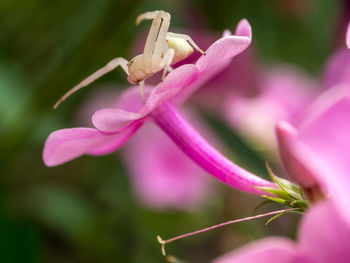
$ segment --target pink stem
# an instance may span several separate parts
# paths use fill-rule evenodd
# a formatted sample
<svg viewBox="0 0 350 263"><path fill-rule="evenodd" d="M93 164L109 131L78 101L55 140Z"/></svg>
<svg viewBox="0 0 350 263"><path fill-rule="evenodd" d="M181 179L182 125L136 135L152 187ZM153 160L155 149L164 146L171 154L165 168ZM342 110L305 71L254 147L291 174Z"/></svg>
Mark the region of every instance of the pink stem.
<svg viewBox="0 0 350 263"><path fill-rule="evenodd" d="M257 176L238 166L221 154L206 141L186 120L177 110L176 108L169 103L165 103L152 113L152 115L155 121L159 126L178 146L189 157L206 171L224 183L239 190L258 195L265 194L267 193L256 188L257 187L277 187L273 183Z"/></svg>
<svg viewBox="0 0 350 263"><path fill-rule="evenodd" d="M177 236L166 240L163 240L160 238L157 239L161 240L161 244L167 244L174 241L205 232L218 228L228 225L241 222L247 221L264 217L274 215L281 214L289 212L299 211L301 209L295 208L289 208L291 209L286 209L274 211L249 217L242 218L234 220L229 221L212 226L188 233Z"/></svg>

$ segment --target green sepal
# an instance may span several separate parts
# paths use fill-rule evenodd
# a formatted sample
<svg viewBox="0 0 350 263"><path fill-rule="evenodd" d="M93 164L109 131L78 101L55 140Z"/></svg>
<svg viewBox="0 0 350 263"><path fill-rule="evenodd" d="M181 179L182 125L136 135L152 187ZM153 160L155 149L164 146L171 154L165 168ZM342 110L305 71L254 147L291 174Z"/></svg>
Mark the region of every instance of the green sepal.
<svg viewBox="0 0 350 263"><path fill-rule="evenodd" d="M269 187L258 187L256 188L266 192L271 195L261 195L270 201L278 203L288 207L300 209L303 212L308 206L308 202L303 196L301 189L299 186L275 175L272 170L268 164L266 164L267 170L273 182L276 184L277 188Z"/></svg>
<svg viewBox="0 0 350 263"><path fill-rule="evenodd" d="M282 190L288 195L292 198L297 199L303 199L302 194L299 186L289 181L274 174L270 166L266 163L267 170L271 179L279 186L281 190Z"/></svg>
<svg viewBox="0 0 350 263"><path fill-rule="evenodd" d="M272 194L273 195L283 199L292 200L297 200L297 199L291 196L284 190L279 189L275 188L265 187L256 187L259 189Z"/></svg>
<svg viewBox="0 0 350 263"><path fill-rule="evenodd" d="M273 197L265 195L263 195L261 196L274 202L276 202L286 206L290 207L290 201L285 200L280 198Z"/></svg>

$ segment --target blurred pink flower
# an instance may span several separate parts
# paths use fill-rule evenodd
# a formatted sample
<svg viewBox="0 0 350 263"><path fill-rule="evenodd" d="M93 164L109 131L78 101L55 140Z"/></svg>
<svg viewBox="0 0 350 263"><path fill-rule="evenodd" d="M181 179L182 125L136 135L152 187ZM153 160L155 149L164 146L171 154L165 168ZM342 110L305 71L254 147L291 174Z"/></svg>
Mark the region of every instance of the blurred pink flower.
<svg viewBox="0 0 350 263"><path fill-rule="evenodd" d="M121 109L111 108L97 111L92 117L93 124L97 129L82 128L64 129L53 132L48 138L44 147L43 158L46 165L51 166L58 165L73 159L83 154L99 155L109 153L117 149L126 142L147 119L153 119L161 128L177 145L185 153L200 166L220 180L229 185L240 190L256 194L262 194L261 190L256 189L256 186L275 186L272 183L254 175L229 161L207 142L181 115L169 101L175 96L183 98L187 95L186 90L192 91L198 89L201 85L220 71L229 64L232 58L247 48L251 41L251 28L247 20L243 20L237 25L236 34L232 36L229 32L225 32L224 36L208 48L205 56L201 56L195 64L187 64L179 67L169 73L165 80L154 88L146 87L148 98L143 106L137 88L131 88L122 95L120 99Z"/></svg>
<svg viewBox="0 0 350 263"><path fill-rule="evenodd" d="M307 110L295 128L292 124L285 122L281 122L276 128L279 144L281 157L286 171L288 175L298 181L305 188L313 190L315 186L320 186L322 191L331 197L335 203L335 207L339 209L339 214L343 214L350 226L350 211L348 203L350 184L350 124L349 120L350 112L350 85L344 84L338 86L330 89L319 97Z"/></svg>
<svg viewBox="0 0 350 263"><path fill-rule="evenodd" d="M350 10L350 1L344 1L344 12L343 17L341 20L340 27L343 28L345 23L347 24L346 37L345 41L348 48L341 47L333 54L326 65L324 76L324 83L325 87L330 88L342 82L346 82L346 83L350 84L350 26L350 22L348 17ZM344 40L344 29L340 30L342 38L342 44ZM343 21L346 20L346 22Z"/></svg>
<svg viewBox="0 0 350 263"><path fill-rule="evenodd" d="M329 61L327 62L324 75L324 83L325 87L330 88L342 82L350 83L350 50L343 48L341 48L333 54Z"/></svg>
<svg viewBox="0 0 350 263"><path fill-rule="evenodd" d="M325 195L322 200L313 205L303 218L296 243L286 238L274 237L263 239L216 259L213 263L225 263L252 262L256 263L273 262L303 262L307 263L350 262L350 210L347 202L350 198L350 181L349 177L350 171L350 142L349 138L350 130L350 125L348 121L350 114L350 85L341 85L325 92L306 110L296 128L286 122L281 122L277 127L281 158L288 174L307 188L319 184Z"/></svg>
<svg viewBox="0 0 350 263"><path fill-rule="evenodd" d="M279 120L292 120L310 103L317 93L317 83L300 70L290 66L283 65L279 65L260 73L257 77L258 86L256 86L257 94L253 96L248 96L232 92L226 98L223 109L224 117L231 127L236 130L245 138L256 146L275 151L277 146L275 138L274 127Z"/></svg>
<svg viewBox="0 0 350 263"><path fill-rule="evenodd" d="M281 237L272 237L266 238L248 245L235 251L226 254L214 260L213 263L305 263L327 263L331 262L344 263L349 262L350 256L350 227L343 220L334 209L332 202L322 202L312 207L303 218L298 233L298 241L294 242L289 239Z"/></svg>
<svg viewBox="0 0 350 263"><path fill-rule="evenodd" d="M193 162L160 130L156 126L146 123L142 133L137 133L128 143L124 149L122 156L125 161L135 194L141 202L155 209L173 208L182 210L193 209L202 203L209 194L209 176L198 166Z"/></svg>

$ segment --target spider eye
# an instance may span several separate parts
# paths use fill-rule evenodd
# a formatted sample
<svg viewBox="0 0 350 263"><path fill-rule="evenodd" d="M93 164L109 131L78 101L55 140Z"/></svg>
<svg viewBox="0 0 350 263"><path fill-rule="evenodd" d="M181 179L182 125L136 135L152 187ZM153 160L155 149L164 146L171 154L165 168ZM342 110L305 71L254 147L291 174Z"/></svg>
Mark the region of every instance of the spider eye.
<svg viewBox="0 0 350 263"><path fill-rule="evenodd" d="M134 58L130 60L127 65L129 67L134 63L135 59L136 58Z"/></svg>

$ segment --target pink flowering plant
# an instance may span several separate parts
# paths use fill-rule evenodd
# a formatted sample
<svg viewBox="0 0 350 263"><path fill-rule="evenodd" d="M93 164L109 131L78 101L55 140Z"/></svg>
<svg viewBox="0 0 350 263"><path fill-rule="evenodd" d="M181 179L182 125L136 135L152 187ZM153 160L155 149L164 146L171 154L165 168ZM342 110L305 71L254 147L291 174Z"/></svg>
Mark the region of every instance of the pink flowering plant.
<svg viewBox="0 0 350 263"><path fill-rule="evenodd" d="M103 155L114 151L121 147L146 121L152 120L174 141L181 150L206 171L225 183L240 190L261 195L264 192L256 187L274 187L274 183L265 180L234 164L212 147L186 120L178 111L171 101L174 97L182 95L188 89L193 91L229 64L232 58L248 47L251 41L251 27L245 19L238 24L235 34L231 35L227 30L222 38L213 43L206 51L205 55L201 56L195 64L185 64L171 71L162 82L154 87L145 86L147 100L143 102L137 87L132 87L121 95L117 104L121 105L120 108L110 108L99 110L92 115L92 122L95 128L76 128L59 130L52 133L48 138L44 147L43 158L46 165L53 166L64 163L84 154L97 155Z"/></svg>
<svg viewBox="0 0 350 263"><path fill-rule="evenodd" d="M138 56L126 64L124 60L114 60L101 70L110 70L119 65L127 72L129 82L141 85L130 87L118 97L112 107L97 110L91 117L93 128L81 127L57 130L50 134L44 146L43 159L46 166L57 166L72 160L82 155L103 155L111 153L122 147L132 137L144 133L140 138L136 137L125 153L125 159L131 168L138 194L147 202L160 207L170 204L182 209L193 196L176 199L178 192L183 197L202 182L197 177L185 176L178 180L173 180L176 176L164 177L157 174L168 160L184 164L184 160L179 158L179 149L194 166L185 166L184 170L174 168L172 172L185 174L189 171L202 176L196 169L201 168L225 184L241 191L262 196L270 202L276 202L289 208L243 219L236 220L166 240L157 237L165 254L165 245L181 238L236 222L267 216L272 216L267 223L286 213L305 213L299 231L298 242L293 242L286 238L272 237L216 259L214 263L244 262L328 262L332 259L342 262L349 258L350 214L347 203L349 184L349 142L350 126L347 120L350 115L350 89L348 60L344 59L349 55L349 49L328 64L325 81L327 90L315 100L310 99L315 93L306 94L299 93L294 97L295 88L280 89L304 83L298 78L291 82L292 77L280 74L271 81L266 74L266 87L259 98L266 109L270 104L272 116L279 109L288 109L288 114L273 116L270 126L279 121L276 127L279 154L287 175L296 184L274 174L268 164L267 169L272 180L266 180L237 165L227 158L211 145L179 110L180 104L186 100L197 90L227 67L236 56L248 48L252 39L252 30L247 20L243 19L239 22L233 36L229 31L225 31L222 37L213 43L194 63L184 64L173 69L169 68L184 51L175 46L159 51L159 45L154 46L154 53L162 53L161 60L143 60ZM161 17L163 22L158 21L158 13L149 12L142 15L148 19L153 19L152 26L146 42L145 51L141 56L147 57L149 49L148 42L152 38L157 44L162 34L167 31L167 16ZM244 114L252 110L254 113L260 110L252 109L258 102L243 106L240 112L237 97L232 100L232 105L225 105L221 111L225 118L235 122L245 118ZM177 151L176 155L171 154L174 149L166 147L164 154L160 152L161 147L153 148L141 141L158 134L160 128L168 140L163 142L161 136L148 142L165 146L171 140ZM158 85L144 85L143 80L162 70L165 77ZM282 100L287 96L294 101L289 104ZM168 191L158 191L165 186L172 185ZM156 36L153 26L158 23L159 30ZM142 156L148 161L137 165ZM243 116L229 116L237 111ZM148 178L144 171L153 172ZM349 28L346 39L349 47ZM101 75L99 70L92 77ZM273 88L276 81L279 88ZM184 38L194 45L191 39ZM139 71L133 71L137 65ZM241 104L248 104L245 99ZM309 107L304 106L313 101ZM134 134L141 128L140 133ZM186 184L189 189L182 186ZM152 65L151 69L146 67Z"/></svg>

